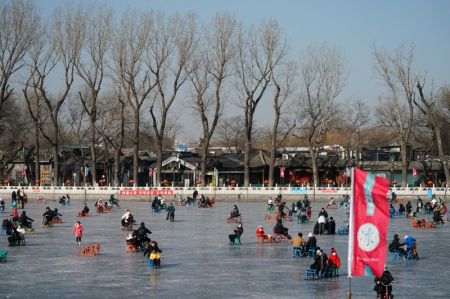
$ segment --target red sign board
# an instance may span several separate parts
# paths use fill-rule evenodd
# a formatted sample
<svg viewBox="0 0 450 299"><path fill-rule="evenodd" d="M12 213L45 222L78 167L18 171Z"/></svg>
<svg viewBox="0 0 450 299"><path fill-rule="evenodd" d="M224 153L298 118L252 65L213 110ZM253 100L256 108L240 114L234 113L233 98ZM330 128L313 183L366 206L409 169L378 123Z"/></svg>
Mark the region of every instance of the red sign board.
<svg viewBox="0 0 450 299"><path fill-rule="evenodd" d="M120 196L152 196L150 197L159 196L173 196L174 194L173 190L120 190L119 193Z"/></svg>
<svg viewBox="0 0 450 299"><path fill-rule="evenodd" d="M326 193L336 193L340 190L334 189L322 189L319 191Z"/></svg>

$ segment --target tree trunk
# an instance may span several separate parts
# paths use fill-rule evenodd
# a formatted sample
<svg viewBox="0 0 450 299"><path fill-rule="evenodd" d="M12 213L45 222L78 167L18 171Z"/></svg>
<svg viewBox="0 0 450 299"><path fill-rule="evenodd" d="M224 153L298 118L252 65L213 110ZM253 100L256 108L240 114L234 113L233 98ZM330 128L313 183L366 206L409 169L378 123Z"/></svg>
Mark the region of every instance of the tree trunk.
<svg viewBox="0 0 450 299"><path fill-rule="evenodd" d="M275 161L275 157L277 146L277 135L279 123L280 113L280 109L278 106L278 101L275 100L274 104L275 116L275 117L272 130L271 147L270 157L269 162L269 174L268 178L269 184L267 186L272 187L274 183L273 181L274 175ZM278 88L277 93L278 95L280 91Z"/></svg>
<svg viewBox="0 0 450 299"><path fill-rule="evenodd" d="M114 152L114 186L117 187L120 185L119 179L120 163L120 151L119 149L115 149Z"/></svg>
<svg viewBox="0 0 450 299"><path fill-rule="evenodd" d="M134 112L134 129L133 150L133 186L137 186L138 180L139 157L139 130L140 116L140 112L139 108L136 108Z"/></svg>
<svg viewBox="0 0 450 299"><path fill-rule="evenodd" d="M402 173L401 187L406 187L407 185L407 180L408 168L409 162L407 156L407 145L405 141L401 141L401 150L400 148L401 153L401 157Z"/></svg>
<svg viewBox="0 0 450 299"><path fill-rule="evenodd" d="M249 186L250 182L250 156L251 140L251 136L250 139L247 135L244 145L244 186L247 187Z"/></svg>
<svg viewBox="0 0 450 299"><path fill-rule="evenodd" d="M448 161L443 149L441 132L439 124L436 118L431 105L428 103L423 94L423 86L418 82L416 87L418 88L421 100L424 106L423 107L415 101L414 102L416 105L428 119L428 120L432 127L435 138L437 143L438 153L439 159L441 160L446 180L446 187L450 187L450 176L448 166Z"/></svg>
<svg viewBox="0 0 450 299"><path fill-rule="evenodd" d="M434 129L437 143L439 159L441 160L444 171L446 182L447 187L450 187L450 175L448 166L448 162L447 158L444 153L442 142L441 131L440 129L437 125Z"/></svg>
<svg viewBox="0 0 450 299"><path fill-rule="evenodd" d="M53 184L54 186L58 186L59 180L59 165L58 152L59 150L58 137L55 138L55 143L53 146L53 155L54 159L53 168L54 166L53 173ZM56 134L58 134L57 132Z"/></svg>
<svg viewBox="0 0 450 299"><path fill-rule="evenodd" d="M276 151L275 147L272 147L270 154L269 165L269 174L268 179L269 183L268 186L271 187L274 185L274 178L275 160L275 151Z"/></svg>
<svg viewBox="0 0 450 299"><path fill-rule="evenodd" d="M201 146L201 151L200 153L201 157L200 168L201 172L200 174L201 186L204 187L206 186L206 164L208 152L208 143L205 138Z"/></svg>
<svg viewBox="0 0 450 299"><path fill-rule="evenodd" d="M316 154L312 146L309 146L309 150L310 154L311 164L313 175L313 186L311 187L319 186L318 173L317 165L317 161Z"/></svg>
<svg viewBox="0 0 450 299"><path fill-rule="evenodd" d="M40 174L40 144L39 129L39 125L37 121L34 121L35 131L35 180L39 180L39 185L41 185L42 184ZM34 182L33 182L34 184L36 183Z"/></svg>
<svg viewBox="0 0 450 299"><path fill-rule="evenodd" d="M156 186L154 187L157 187L161 185L162 177L162 140L157 139L157 169L156 178L155 183L156 181Z"/></svg>
<svg viewBox="0 0 450 299"><path fill-rule="evenodd" d="M95 119L91 119L94 117L90 117L91 129L90 152L91 150L91 162L92 160L91 168L92 182L92 186L95 186L97 181L96 165L97 161L96 155L95 144Z"/></svg>

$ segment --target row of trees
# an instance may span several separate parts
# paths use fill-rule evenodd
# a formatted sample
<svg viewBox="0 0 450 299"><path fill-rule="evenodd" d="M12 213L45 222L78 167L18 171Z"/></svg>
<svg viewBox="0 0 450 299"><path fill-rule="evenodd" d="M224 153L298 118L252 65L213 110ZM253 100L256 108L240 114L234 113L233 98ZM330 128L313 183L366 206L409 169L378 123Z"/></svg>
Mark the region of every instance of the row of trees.
<svg viewBox="0 0 450 299"><path fill-rule="evenodd" d="M133 147L133 176L135 183L138 175L138 153L144 141L157 155L157 181L161 178L162 152L170 144L180 127L175 107L190 108L201 122L200 154L201 158L201 181L205 183L206 160L211 143L241 148L244 155L244 184L249 185L250 151L256 147L265 147L271 151L269 181L272 186L276 151L282 144L308 145L312 162L314 181L318 183L317 158L321 147L334 135L341 135L339 142L350 152L360 149L379 131L382 138L378 143L399 142L402 150L402 185L406 185L406 177L408 166L407 147L415 143L436 144L436 151L444 165L446 180L450 183L446 156L450 148L444 143L448 138L450 91L443 87L435 93L431 84L425 85L425 77L414 69L414 48L400 48L393 53L373 47L374 65L386 88L380 94L373 123L369 106L361 100L339 99L347 80L346 61L339 51L326 45L310 46L300 59L296 59L283 31L276 21L263 22L258 26L244 26L228 13L221 13L205 24L200 23L194 14L165 15L151 11L127 11L116 20L111 9L104 7L72 7L56 10L49 21L45 22L31 2L18 0L5 2L1 7L2 17L0 25L0 124L2 128L1 144L4 162L14 159L17 151L26 148L33 150L37 178L39 174L39 154L41 146L50 146L56 158L62 143L79 144L83 157L90 164L93 184L97 181L96 165L100 156L114 157L114 184L119 182L120 155L125 147ZM270 129L258 129L254 118L261 101L272 101L273 123ZM225 106L239 108L239 116L224 118L223 111ZM59 184L58 159L54 159L54 184ZM89 144L89 155L85 154L82 144Z"/></svg>

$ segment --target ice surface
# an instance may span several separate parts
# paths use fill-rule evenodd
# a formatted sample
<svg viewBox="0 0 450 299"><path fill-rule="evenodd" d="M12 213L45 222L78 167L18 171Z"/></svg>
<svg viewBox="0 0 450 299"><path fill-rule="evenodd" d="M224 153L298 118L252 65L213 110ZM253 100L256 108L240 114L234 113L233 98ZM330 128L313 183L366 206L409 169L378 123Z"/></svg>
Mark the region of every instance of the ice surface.
<svg viewBox="0 0 450 299"><path fill-rule="evenodd" d="M40 224L45 206L33 202L25 208L27 212L35 221L35 233L26 237L27 246L10 248L4 235L0 240L0 247L8 250L8 263L0 265L0 298L222 298L344 298L348 287L347 268L347 236L318 236L318 245L328 253L331 247L336 248L342 262L339 278L314 281L304 281L305 271L312 262L312 258L293 258L290 246L286 243L257 245L255 231L258 225L263 225L266 232L271 232L275 223L264 223L265 203L237 203L244 220L244 232L241 246L228 245L228 237L235 225L226 223L226 219L233 207L233 203L218 203L212 209L202 209L194 207L176 207L175 223L166 223L164 213L150 214L150 203L122 201L120 209L114 208L112 212L96 215L92 201L88 203L91 209L90 216L77 219L76 212L82 208L81 202L72 202L70 206L61 206L55 202L47 203L52 208L57 207L63 215L63 223L50 228L42 228ZM450 298L450 281L448 252L450 248L448 224L443 229L431 230L418 230L411 227L409 219L392 219L389 229L389 241L395 232L401 236L405 234L414 236L418 242L418 250L422 260L415 262L394 262L388 257L387 263L396 281L394 292L397 298ZM162 268L158 270L149 270L141 253L125 253L124 233L120 228L120 218L126 208L130 209L139 224L142 220L152 232L150 238L158 241L162 252ZM83 245L101 243L101 255L94 257L84 257L79 255L80 250L71 231L73 224L79 219L84 227ZM372 277L358 277L352 279L353 298L374 298ZM298 224L294 221L285 223L292 235L303 232L305 236L312 231L313 224ZM336 219L337 228L343 224L345 211L329 209L328 214ZM317 217L317 212L324 203L315 203L313 217ZM10 209L0 216L6 217Z"/></svg>

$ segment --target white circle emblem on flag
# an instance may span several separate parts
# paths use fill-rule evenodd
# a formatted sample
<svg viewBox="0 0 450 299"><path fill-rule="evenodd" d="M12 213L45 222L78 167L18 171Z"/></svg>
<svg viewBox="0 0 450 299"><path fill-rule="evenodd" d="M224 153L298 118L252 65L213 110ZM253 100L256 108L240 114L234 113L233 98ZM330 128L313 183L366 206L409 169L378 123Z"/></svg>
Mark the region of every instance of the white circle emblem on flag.
<svg viewBox="0 0 450 299"><path fill-rule="evenodd" d="M367 252L369 252L373 250L377 247L380 242L380 239L379 232L376 226L371 223L367 223L360 226L360 227L357 234L359 248Z"/></svg>

